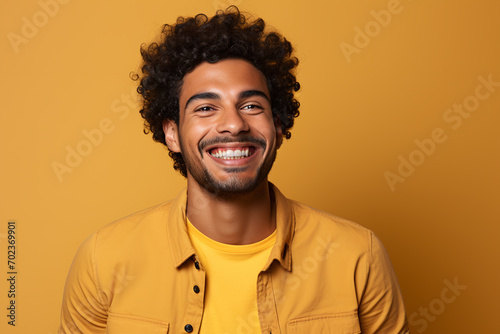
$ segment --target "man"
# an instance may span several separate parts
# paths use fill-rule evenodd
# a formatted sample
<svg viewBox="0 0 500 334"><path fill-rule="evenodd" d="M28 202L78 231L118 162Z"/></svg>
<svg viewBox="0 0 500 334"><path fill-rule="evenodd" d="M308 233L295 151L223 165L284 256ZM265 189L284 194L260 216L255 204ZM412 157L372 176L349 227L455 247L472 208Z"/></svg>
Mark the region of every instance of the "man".
<svg viewBox="0 0 500 334"><path fill-rule="evenodd" d="M389 258L379 240L368 230L354 223L312 209L302 204L287 199L267 179L282 139L289 137L299 106L292 93L300 88L293 73L298 61L293 57L291 44L278 33L264 31L263 20L249 22L234 6L208 20L204 15L178 20L176 25L164 27L162 41L142 48L143 74L138 90L144 101L141 113L154 139L167 145L176 168L187 178L187 189L174 200L135 214L102 228L85 241L78 251L67 279L62 310L60 333L377 333L409 333L402 298Z"/></svg>

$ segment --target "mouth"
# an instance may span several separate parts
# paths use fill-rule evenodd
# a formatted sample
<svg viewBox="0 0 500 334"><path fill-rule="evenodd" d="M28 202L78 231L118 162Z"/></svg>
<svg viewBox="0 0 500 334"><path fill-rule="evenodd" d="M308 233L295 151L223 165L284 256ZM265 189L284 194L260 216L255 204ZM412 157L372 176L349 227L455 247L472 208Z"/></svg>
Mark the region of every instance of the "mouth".
<svg viewBox="0 0 500 334"><path fill-rule="evenodd" d="M205 140L199 143L199 151L202 157L205 153L212 159L220 164L228 166L238 166L247 164L256 157L258 152L264 152L267 146L265 141L260 138L256 138L252 136L241 136L237 138L225 137L218 137Z"/></svg>
<svg viewBox="0 0 500 334"><path fill-rule="evenodd" d="M256 151L255 147L251 146L240 146L238 147L217 147L209 149L208 152L211 156L218 159L227 160L237 160L247 158L253 155Z"/></svg>

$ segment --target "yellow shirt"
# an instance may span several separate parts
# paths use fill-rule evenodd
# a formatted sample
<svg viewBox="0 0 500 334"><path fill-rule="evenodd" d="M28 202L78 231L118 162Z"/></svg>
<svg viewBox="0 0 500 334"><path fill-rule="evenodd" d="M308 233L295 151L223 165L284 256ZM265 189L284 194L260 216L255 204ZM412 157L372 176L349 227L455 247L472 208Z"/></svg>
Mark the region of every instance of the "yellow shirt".
<svg viewBox="0 0 500 334"><path fill-rule="evenodd" d="M273 186L276 204L276 241L267 260L258 276L256 285L258 314L262 332L268 334L330 333L397 334L409 333L402 297L390 260L379 239L369 230L357 224L313 209L303 204L287 199ZM132 215L104 227L94 233L82 244L75 257L67 278L62 305L60 333L108 334L138 334L199 333L204 307L206 273L188 235L186 223L186 190L177 199Z"/></svg>
<svg viewBox="0 0 500 334"><path fill-rule="evenodd" d="M276 239L276 231L266 238L256 243L245 245L229 245L212 240L198 230L187 219L187 229L193 245L206 272L206 287L203 316L201 324L200 333L235 334L233 333L261 334L257 308L257 277L267 260Z"/></svg>

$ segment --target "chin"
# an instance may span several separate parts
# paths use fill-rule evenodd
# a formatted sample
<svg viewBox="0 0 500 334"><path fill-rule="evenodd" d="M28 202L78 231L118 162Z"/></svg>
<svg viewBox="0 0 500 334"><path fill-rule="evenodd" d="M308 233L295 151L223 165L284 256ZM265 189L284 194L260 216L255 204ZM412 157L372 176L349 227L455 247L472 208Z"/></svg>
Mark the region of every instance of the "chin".
<svg viewBox="0 0 500 334"><path fill-rule="evenodd" d="M186 164L189 173L197 184L208 193L215 197L223 199L235 199L248 196L257 189L264 181L267 186L267 177L271 169L276 157L276 151L257 168L251 166L227 167L222 170L218 169L216 173L212 173L207 166L199 166L202 168L191 168L195 166L190 164Z"/></svg>
<svg viewBox="0 0 500 334"><path fill-rule="evenodd" d="M218 181L213 179L209 176L210 180L206 180L209 181L200 185L206 190L217 197L224 198L235 198L247 195L253 192L259 185L262 181L255 178L251 179L242 179L238 177L230 177L224 181Z"/></svg>

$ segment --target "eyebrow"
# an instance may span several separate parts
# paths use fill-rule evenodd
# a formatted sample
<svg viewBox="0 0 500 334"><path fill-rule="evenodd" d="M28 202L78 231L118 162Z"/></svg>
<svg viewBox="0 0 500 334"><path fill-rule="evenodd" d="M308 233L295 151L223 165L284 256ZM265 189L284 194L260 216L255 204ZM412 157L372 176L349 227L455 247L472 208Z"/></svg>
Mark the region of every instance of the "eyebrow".
<svg viewBox="0 0 500 334"><path fill-rule="evenodd" d="M244 91L239 94L239 99L241 99L254 96L259 96L264 98L269 102L270 102L269 98L263 91L257 90L246 90L248 91Z"/></svg>
<svg viewBox="0 0 500 334"><path fill-rule="evenodd" d="M204 92L202 93L196 94L190 97L187 101L185 106L185 110L187 108L189 104L197 100L205 99L216 100L220 100L220 95L216 93L212 92ZM269 98L263 91L257 90L247 90L242 92L241 92L238 97L240 99L246 98L254 96L259 96L264 98L268 101L270 102Z"/></svg>

